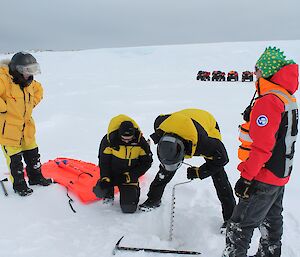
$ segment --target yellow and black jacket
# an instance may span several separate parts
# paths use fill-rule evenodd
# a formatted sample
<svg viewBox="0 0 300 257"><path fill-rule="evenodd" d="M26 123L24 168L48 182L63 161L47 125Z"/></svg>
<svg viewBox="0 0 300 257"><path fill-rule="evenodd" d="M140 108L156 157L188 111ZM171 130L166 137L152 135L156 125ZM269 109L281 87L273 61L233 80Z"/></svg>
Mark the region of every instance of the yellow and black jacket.
<svg viewBox="0 0 300 257"><path fill-rule="evenodd" d="M225 166L228 162L228 156L225 148L221 140L221 134L217 123L213 116L207 111L196 109L186 109L170 114L157 116L154 125L155 134L150 135L154 142L154 143L158 143L160 138L165 134L173 134L182 139L185 146L185 158L191 158L194 156L203 156L207 163L208 161L211 165L220 166Z"/></svg>
<svg viewBox="0 0 300 257"><path fill-rule="evenodd" d="M138 126L134 120L125 115L118 115L112 119L109 125L107 134L103 138L100 145L98 157L99 159L100 174L102 178L107 176L116 186L119 182L120 176L126 172L129 172L131 179L136 180L130 182L137 182L139 177L143 175L151 166L153 160L151 151L149 145L143 136ZM123 121L130 121L134 124L135 130L134 140L128 143L122 142L118 135L118 128Z"/></svg>
<svg viewBox="0 0 300 257"><path fill-rule="evenodd" d="M34 121L31 115L34 107L43 99L43 89L40 83L34 80L32 82L29 86L22 88L13 82L13 78L9 73L8 65L2 64L0 66L0 138L0 144L10 146L20 146L23 138L27 145L35 141L35 126Z"/></svg>

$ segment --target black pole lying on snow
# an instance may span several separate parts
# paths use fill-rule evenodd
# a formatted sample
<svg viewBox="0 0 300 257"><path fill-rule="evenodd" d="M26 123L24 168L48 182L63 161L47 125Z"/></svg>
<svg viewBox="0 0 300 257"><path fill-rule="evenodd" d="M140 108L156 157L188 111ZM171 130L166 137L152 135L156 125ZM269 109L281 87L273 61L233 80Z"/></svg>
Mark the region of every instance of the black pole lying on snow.
<svg viewBox="0 0 300 257"><path fill-rule="evenodd" d="M122 236L117 242L113 251L113 255L115 255L118 250L123 251L142 251L149 252L166 253L180 254L189 255L199 255L202 253L193 251L178 250L160 249L143 248L133 247L129 247L121 246L119 245L124 236Z"/></svg>

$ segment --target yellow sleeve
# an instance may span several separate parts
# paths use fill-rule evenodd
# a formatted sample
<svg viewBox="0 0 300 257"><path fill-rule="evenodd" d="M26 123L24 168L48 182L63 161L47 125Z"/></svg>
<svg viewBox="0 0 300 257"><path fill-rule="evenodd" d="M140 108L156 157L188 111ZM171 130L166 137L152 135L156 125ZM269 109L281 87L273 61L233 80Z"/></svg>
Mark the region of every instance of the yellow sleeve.
<svg viewBox="0 0 300 257"><path fill-rule="evenodd" d="M0 77L0 113L3 113L7 111L7 107L6 103L3 99L2 97L5 93L5 88L3 80Z"/></svg>
<svg viewBox="0 0 300 257"><path fill-rule="evenodd" d="M38 82L35 81L34 88L34 107L36 107L40 102L43 98L43 89L42 85Z"/></svg>

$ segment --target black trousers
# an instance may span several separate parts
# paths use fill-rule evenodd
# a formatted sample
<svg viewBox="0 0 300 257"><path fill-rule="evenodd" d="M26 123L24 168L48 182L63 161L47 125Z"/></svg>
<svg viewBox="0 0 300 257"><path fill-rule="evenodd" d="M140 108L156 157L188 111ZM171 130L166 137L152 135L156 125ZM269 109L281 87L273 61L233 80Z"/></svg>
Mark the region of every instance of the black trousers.
<svg viewBox="0 0 300 257"><path fill-rule="evenodd" d="M226 232L226 247L223 254L224 257L246 257L248 248L249 248L254 229L259 227L261 235L258 251L255 256L258 257L281 257L281 239L283 231L282 203L284 192L284 187L270 185L255 181L255 193L245 200L240 199L238 204L235 208Z"/></svg>
<svg viewBox="0 0 300 257"><path fill-rule="evenodd" d="M36 176L40 175L41 169L40 157L38 148L34 148L34 149L22 151L22 152L10 156L10 169L14 184L18 184L23 183L24 179L23 165L22 160L22 155L26 164L26 170L29 180L33 179Z"/></svg>
<svg viewBox="0 0 300 257"><path fill-rule="evenodd" d="M218 169L218 172L211 176L213 180L214 185L219 201L221 202L223 218L225 221L229 220L232 214L234 208L236 204L232 188L224 168L220 168L222 169ZM164 190L166 186L171 180L175 174L176 171L172 172L165 170L160 164L160 168L155 178L151 184L148 194L148 198L154 201L158 201L161 200Z"/></svg>
<svg viewBox="0 0 300 257"><path fill-rule="evenodd" d="M136 183L125 184L119 185L115 185L118 187L120 194L120 206L123 213L134 213L137 209L138 204L140 195L140 188L138 182ZM105 197L106 198L114 198L114 187L113 187L108 190L108 191Z"/></svg>

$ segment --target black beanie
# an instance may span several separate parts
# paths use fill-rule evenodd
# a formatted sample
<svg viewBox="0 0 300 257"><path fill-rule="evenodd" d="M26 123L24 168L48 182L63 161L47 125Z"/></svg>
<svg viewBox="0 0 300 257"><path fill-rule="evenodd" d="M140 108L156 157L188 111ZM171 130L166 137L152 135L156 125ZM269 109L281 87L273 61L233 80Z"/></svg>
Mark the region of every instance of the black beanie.
<svg viewBox="0 0 300 257"><path fill-rule="evenodd" d="M125 121L121 123L118 132L119 130L119 135L122 136L130 136L134 135L135 130L132 122L130 121Z"/></svg>

